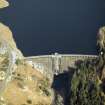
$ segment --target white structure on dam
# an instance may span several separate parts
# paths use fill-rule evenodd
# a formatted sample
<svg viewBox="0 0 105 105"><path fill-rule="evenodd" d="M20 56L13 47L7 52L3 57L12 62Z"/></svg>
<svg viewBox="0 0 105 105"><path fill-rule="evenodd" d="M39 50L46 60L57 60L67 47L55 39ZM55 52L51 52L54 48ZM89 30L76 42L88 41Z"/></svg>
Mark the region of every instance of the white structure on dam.
<svg viewBox="0 0 105 105"><path fill-rule="evenodd" d="M60 73L62 73L69 70L67 69L70 67L75 67L75 62L79 60L92 59L94 59L98 57L97 55L84 55L68 54L60 54L56 53L53 55L47 55L37 56L25 57L25 59L28 63L29 61L31 65L32 63L33 68L35 68L42 73L47 76L51 78L51 76L55 74L56 75Z"/></svg>

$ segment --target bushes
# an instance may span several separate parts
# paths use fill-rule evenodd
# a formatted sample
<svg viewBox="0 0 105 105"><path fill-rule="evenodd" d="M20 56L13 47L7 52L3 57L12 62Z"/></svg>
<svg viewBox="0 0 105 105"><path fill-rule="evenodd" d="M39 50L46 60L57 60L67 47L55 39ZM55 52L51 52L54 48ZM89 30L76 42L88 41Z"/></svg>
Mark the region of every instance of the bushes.
<svg viewBox="0 0 105 105"><path fill-rule="evenodd" d="M70 98L69 96L70 100L70 105L105 105L105 95L102 88L103 82L102 83L98 82L101 80L99 80L99 76L97 72L97 68L94 62L92 61L87 60L83 62L82 63L76 71L74 72L73 77L71 81Z"/></svg>
<svg viewBox="0 0 105 105"><path fill-rule="evenodd" d="M47 80L43 80L39 81L39 82L38 86L41 91L42 91L44 95L48 96L52 96L51 95L48 82Z"/></svg>
<svg viewBox="0 0 105 105"><path fill-rule="evenodd" d="M16 64L18 65L23 64L23 61L20 59L16 59Z"/></svg>

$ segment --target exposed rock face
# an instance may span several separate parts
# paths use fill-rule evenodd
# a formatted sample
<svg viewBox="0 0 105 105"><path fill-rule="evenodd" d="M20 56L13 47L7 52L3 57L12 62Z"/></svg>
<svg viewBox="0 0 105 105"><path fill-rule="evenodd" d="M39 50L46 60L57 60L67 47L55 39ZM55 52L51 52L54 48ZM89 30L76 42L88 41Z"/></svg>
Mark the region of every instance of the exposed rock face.
<svg viewBox="0 0 105 105"><path fill-rule="evenodd" d="M6 45L7 43L9 47L15 52L16 52L16 54L18 58L22 58L23 56L23 55L19 49L17 47L12 34L11 30L9 29L10 28L5 25L1 23L0 24L0 39L1 41L5 41Z"/></svg>
<svg viewBox="0 0 105 105"><path fill-rule="evenodd" d="M103 28L102 26L99 30L97 37L97 45L99 46L100 50L101 51L105 51L105 25Z"/></svg>
<svg viewBox="0 0 105 105"><path fill-rule="evenodd" d="M3 8L9 6L9 3L5 0L0 0L0 8Z"/></svg>
<svg viewBox="0 0 105 105"><path fill-rule="evenodd" d="M99 58L100 60L99 65L101 68L99 69L103 69L101 71L101 79L104 80L105 80L105 26L104 26L100 28L98 34L97 41L97 45L98 43L100 53L99 54Z"/></svg>

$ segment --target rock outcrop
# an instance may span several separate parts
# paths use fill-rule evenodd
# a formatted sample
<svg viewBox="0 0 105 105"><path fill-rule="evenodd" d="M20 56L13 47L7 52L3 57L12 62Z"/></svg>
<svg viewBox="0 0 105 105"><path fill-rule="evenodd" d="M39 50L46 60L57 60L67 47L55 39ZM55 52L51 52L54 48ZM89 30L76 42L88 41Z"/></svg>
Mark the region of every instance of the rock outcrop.
<svg viewBox="0 0 105 105"><path fill-rule="evenodd" d="M23 59L23 54L21 52L17 47L13 37L13 35L10 29L10 28L5 25L1 23L0 24L0 41L5 41L5 42L11 49L13 51L16 53L17 57L21 59L22 57Z"/></svg>
<svg viewBox="0 0 105 105"><path fill-rule="evenodd" d="M9 6L9 3L5 0L0 0L0 8L3 8Z"/></svg>
<svg viewBox="0 0 105 105"><path fill-rule="evenodd" d="M100 52L103 51L105 51L105 25L103 28L102 26L99 30L97 37L97 44L99 47Z"/></svg>

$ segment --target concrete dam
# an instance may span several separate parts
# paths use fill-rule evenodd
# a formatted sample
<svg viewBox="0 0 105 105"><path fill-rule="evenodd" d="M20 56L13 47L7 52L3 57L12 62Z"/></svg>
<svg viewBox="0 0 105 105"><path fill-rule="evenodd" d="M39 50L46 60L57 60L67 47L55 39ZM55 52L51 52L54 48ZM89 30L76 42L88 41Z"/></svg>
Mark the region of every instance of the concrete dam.
<svg viewBox="0 0 105 105"><path fill-rule="evenodd" d="M42 73L46 76L50 78L52 78L54 74L57 75L61 73L63 73L69 70L67 69L70 67L75 67L75 62L79 60L92 59L94 59L98 57L97 55L84 55L68 54L60 54L56 53L52 55L33 56L31 57L25 57L25 60L33 66L33 68L34 68Z"/></svg>

